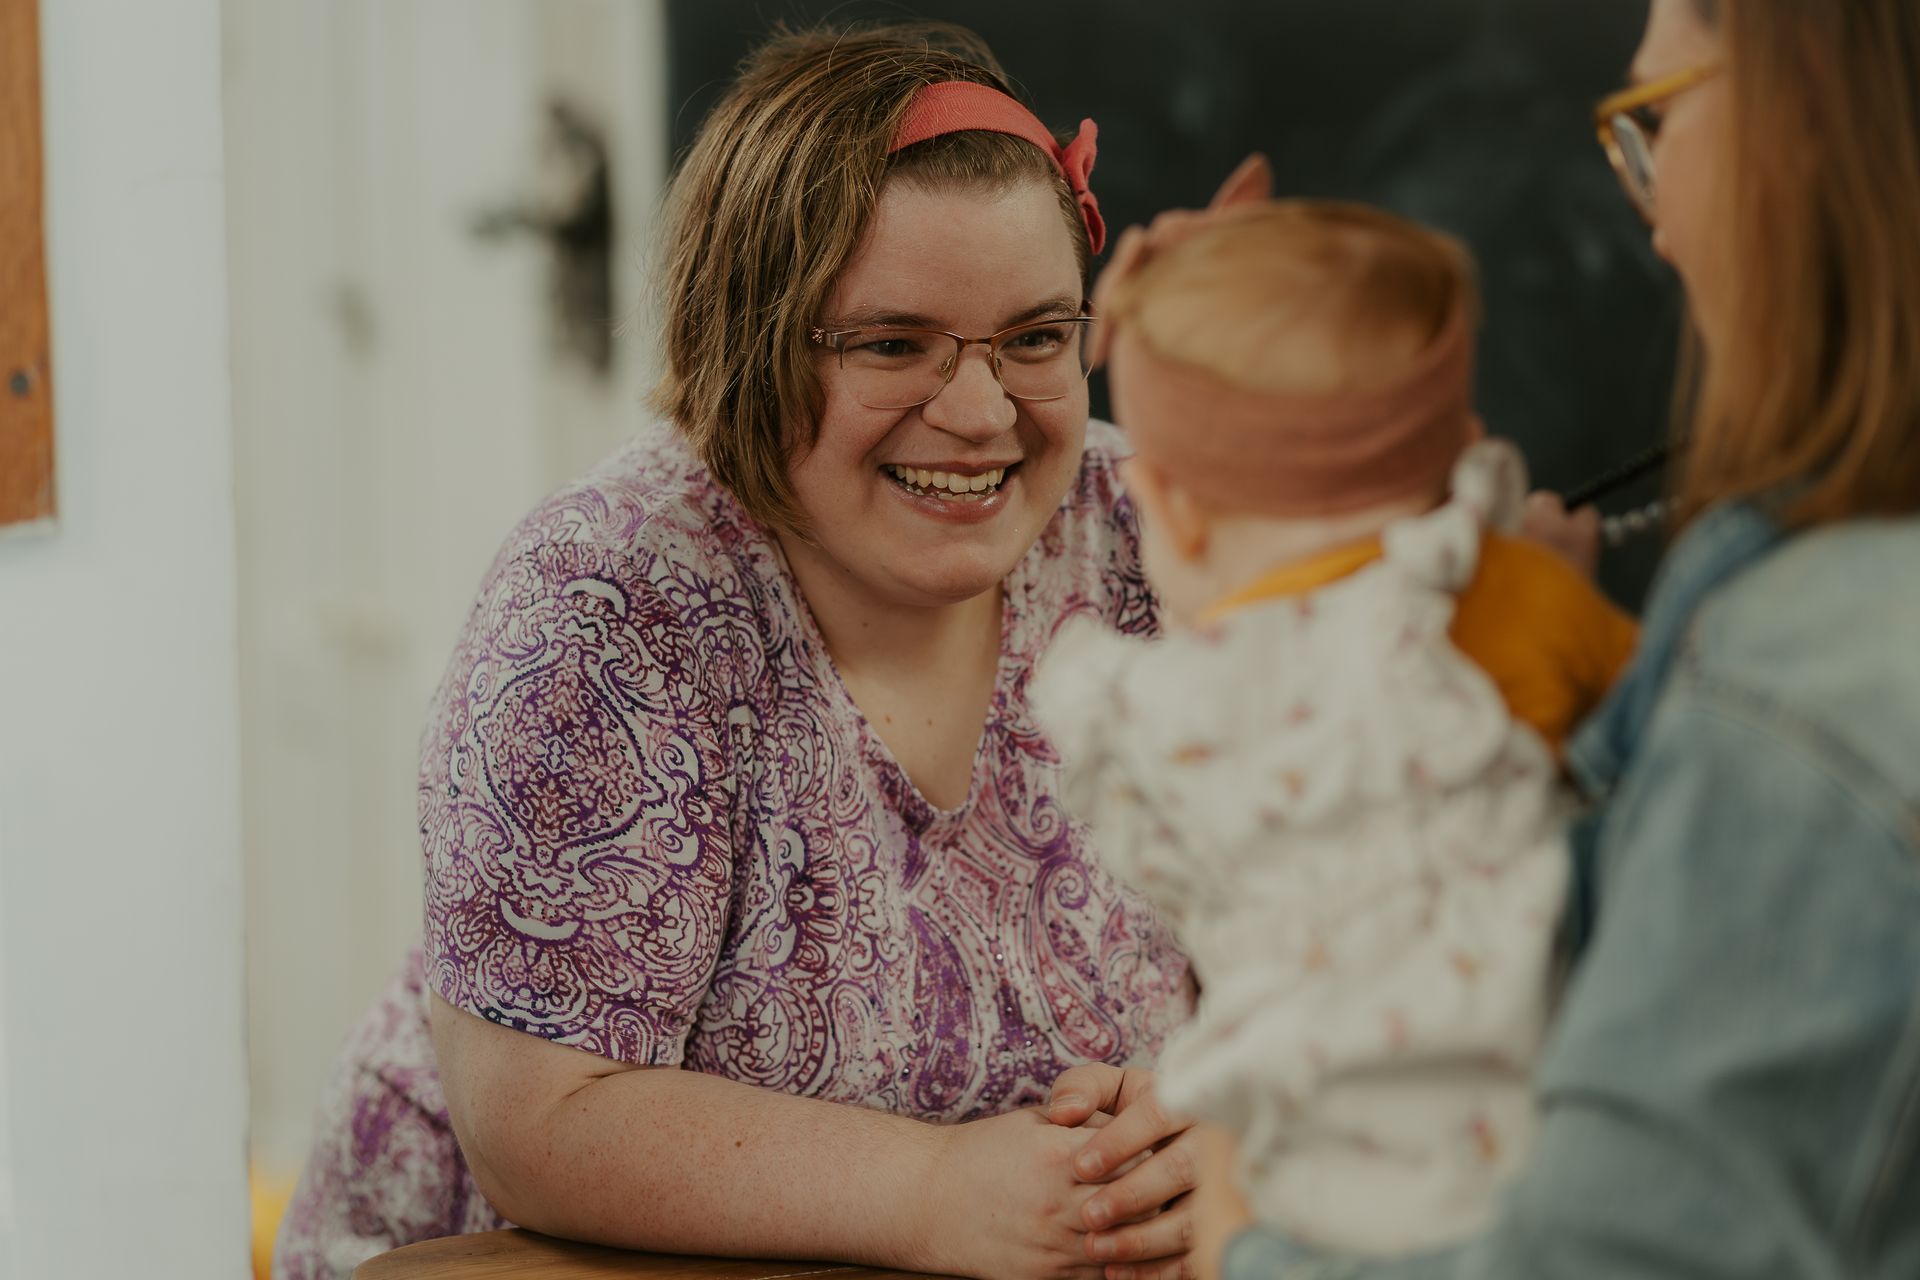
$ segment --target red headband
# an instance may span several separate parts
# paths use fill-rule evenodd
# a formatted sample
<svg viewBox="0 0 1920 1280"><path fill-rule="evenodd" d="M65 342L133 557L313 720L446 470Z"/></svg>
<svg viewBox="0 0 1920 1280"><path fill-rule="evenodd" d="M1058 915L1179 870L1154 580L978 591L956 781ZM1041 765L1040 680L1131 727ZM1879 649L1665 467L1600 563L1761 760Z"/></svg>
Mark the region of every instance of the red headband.
<svg viewBox="0 0 1920 1280"><path fill-rule="evenodd" d="M1088 182L1095 161L1097 129L1092 119L1082 119L1076 137L1064 149L1034 115L1014 99L988 85L965 81L950 81L922 86L915 94L890 147L889 154L938 136L965 131L982 131L1006 134L1034 143L1048 155L1065 176L1079 206L1093 253L1102 252L1106 240L1105 225Z"/></svg>

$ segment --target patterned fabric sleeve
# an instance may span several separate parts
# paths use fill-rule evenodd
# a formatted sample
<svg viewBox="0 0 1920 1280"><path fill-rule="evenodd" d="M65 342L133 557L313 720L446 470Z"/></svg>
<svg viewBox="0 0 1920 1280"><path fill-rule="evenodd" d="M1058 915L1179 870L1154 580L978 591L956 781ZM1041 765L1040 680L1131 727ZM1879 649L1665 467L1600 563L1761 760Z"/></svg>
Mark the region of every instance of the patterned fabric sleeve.
<svg viewBox="0 0 1920 1280"><path fill-rule="evenodd" d="M689 627L690 600L707 597L710 587L654 556L645 567L600 545L531 540L530 550L502 557L483 591L442 685L423 744L419 802L425 866L425 977L431 989L453 1004L487 1019L627 1063L676 1064L722 947L732 881L733 782L728 759L726 674L734 642L730 631Z"/></svg>
<svg viewBox="0 0 1920 1280"><path fill-rule="evenodd" d="M1082 472L1079 504L1097 523L1110 551L1101 560L1105 622L1124 635L1148 637L1159 634L1158 606L1142 563L1137 512L1118 471L1131 450L1118 429L1097 421L1089 424L1088 448Z"/></svg>

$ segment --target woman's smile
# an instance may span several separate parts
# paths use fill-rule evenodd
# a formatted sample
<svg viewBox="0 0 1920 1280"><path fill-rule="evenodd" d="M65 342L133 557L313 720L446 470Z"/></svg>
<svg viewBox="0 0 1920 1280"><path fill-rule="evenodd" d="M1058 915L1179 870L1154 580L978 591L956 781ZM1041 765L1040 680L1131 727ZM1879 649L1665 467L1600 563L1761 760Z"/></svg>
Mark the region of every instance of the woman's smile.
<svg viewBox="0 0 1920 1280"><path fill-rule="evenodd" d="M967 523L984 523L1010 508L1018 480L1019 462L989 467L959 464L919 467L886 463L880 470L883 481L911 513L928 518Z"/></svg>

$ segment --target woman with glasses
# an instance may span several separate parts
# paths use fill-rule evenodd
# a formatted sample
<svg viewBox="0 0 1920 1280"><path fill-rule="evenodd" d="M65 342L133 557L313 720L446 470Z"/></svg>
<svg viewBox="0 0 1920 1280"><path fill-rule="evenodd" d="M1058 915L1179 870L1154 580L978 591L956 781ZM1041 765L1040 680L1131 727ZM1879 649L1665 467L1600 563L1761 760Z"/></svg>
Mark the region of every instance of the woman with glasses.
<svg viewBox="0 0 1920 1280"><path fill-rule="evenodd" d="M1125 1187L1158 1210L1191 1188L1182 1127L1113 1099L1104 1111L1048 1091L1076 1063L1147 1061L1192 1004L1186 962L1143 902L1111 881L1054 798L1058 765L1025 704L1030 665L1065 619L1088 615L1129 633L1154 626L1129 511L1118 495L1115 431L1088 421L1088 264L1105 234L1090 190L1092 123L1064 146L1017 101L984 47L954 28L897 28L780 38L760 51L706 124L676 179L661 282L667 371L657 398L672 429L635 443L528 516L493 565L447 671L424 742L419 794L426 881L425 946L352 1040L281 1240L276 1276L342 1276L367 1256L416 1239L517 1223L559 1236L669 1252L846 1259L998 1280L1095 1274L1071 1159L1089 1127L1121 1114L1134 1137ZM1189 1223L1179 1206L1109 1232L1136 1254L1179 1263Z"/></svg>
<svg viewBox="0 0 1920 1280"><path fill-rule="evenodd" d="M1535 1152L1488 1233L1437 1252L1387 1261L1324 1257L1248 1222L1231 1184L1228 1140L1208 1137L1195 1207L1199 1272L1242 1280L1544 1280L1836 1278L1891 1280L1920 1276L1920 355L1920 13L1911 0L1654 0L1632 87L1600 107L1602 141L1689 293L1696 339L1679 507L1685 526L1651 599L1636 667L1569 748L1569 763L1598 805L1575 837L1581 901L1568 925L1576 950L1570 985L1537 1080L1542 1128Z"/></svg>

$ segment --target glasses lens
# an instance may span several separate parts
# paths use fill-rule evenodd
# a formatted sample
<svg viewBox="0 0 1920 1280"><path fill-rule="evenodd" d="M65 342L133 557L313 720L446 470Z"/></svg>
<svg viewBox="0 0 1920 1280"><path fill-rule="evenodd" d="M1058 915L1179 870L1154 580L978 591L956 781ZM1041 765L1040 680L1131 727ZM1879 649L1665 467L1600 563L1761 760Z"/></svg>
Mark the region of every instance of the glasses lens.
<svg viewBox="0 0 1920 1280"><path fill-rule="evenodd" d="M1096 321L1087 317L1035 322L1006 332L995 343L996 365L1002 385L1009 395L1020 399L1041 400L1063 398L1088 376Z"/></svg>
<svg viewBox="0 0 1920 1280"><path fill-rule="evenodd" d="M907 408L926 402L939 392L944 385L947 369L958 353L958 344L948 335L913 329L870 329L850 335L840 350L840 365L857 400L871 408Z"/></svg>
<svg viewBox="0 0 1920 1280"><path fill-rule="evenodd" d="M1616 166L1627 192L1641 212L1650 218L1654 211L1654 172L1650 137L1632 116L1622 113L1611 118L1611 126Z"/></svg>

